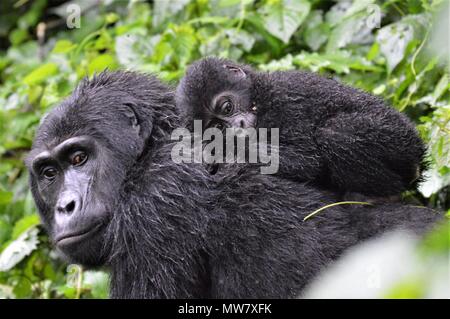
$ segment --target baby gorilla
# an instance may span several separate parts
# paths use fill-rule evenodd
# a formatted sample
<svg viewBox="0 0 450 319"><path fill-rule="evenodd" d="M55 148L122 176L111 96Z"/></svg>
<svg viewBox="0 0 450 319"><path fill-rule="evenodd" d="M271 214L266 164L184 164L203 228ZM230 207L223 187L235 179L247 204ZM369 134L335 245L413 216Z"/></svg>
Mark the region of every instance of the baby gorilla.
<svg viewBox="0 0 450 319"><path fill-rule="evenodd" d="M198 61L191 65L177 88L176 101L191 129L194 120L202 120L203 128L217 127L222 130L227 127L248 128L279 128L280 175L300 181L312 181L319 185L342 192L359 193L371 196L391 196L416 187L424 167L425 146L418 135L414 126L407 117L387 105L377 97L313 73L298 71L258 72L245 65L240 65L228 60L210 57Z"/></svg>

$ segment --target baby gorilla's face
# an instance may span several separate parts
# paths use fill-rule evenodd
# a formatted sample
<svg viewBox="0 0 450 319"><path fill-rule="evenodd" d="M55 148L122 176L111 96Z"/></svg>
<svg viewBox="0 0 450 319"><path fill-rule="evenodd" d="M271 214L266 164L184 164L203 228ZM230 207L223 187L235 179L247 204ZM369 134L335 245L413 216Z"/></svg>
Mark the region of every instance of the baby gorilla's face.
<svg viewBox="0 0 450 319"><path fill-rule="evenodd" d="M216 95L208 106L208 109L203 119L204 129L208 128L215 127L221 130L232 127L245 129L256 126L256 107L252 106L251 104L249 95L243 92L237 92L225 91L227 92L222 92Z"/></svg>
<svg viewBox="0 0 450 319"><path fill-rule="evenodd" d="M252 70L248 67L241 65L229 60L217 58L206 58L196 62L188 68L185 76L178 87L176 96L177 104L182 110L186 111L189 121L194 120L201 120L203 129L216 128L223 130L227 128L248 129L256 126L256 107L252 102L252 92L253 88L252 77Z"/></svg>

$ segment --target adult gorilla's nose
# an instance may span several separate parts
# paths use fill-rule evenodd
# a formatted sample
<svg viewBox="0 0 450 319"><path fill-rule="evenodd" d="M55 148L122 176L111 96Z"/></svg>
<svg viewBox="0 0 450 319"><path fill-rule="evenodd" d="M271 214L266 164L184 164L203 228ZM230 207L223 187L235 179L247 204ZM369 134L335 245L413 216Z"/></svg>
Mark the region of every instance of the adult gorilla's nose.
<svg viewBox="0 0 450 319"><path fill-rule="evenodd" d="M75 213L80 210L81 206L81 198L77 193L73 192L63 192L60 196L56 206L56 213L68 215Z"/></svg>

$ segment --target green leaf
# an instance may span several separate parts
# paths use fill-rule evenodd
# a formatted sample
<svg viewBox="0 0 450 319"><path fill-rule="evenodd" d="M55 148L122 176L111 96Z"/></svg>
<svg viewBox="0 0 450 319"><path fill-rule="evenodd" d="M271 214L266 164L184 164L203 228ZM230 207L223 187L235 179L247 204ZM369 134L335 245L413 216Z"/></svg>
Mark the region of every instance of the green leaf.
<svg viewBox="0 0 450 319"><path fill-rule="evenodd" d="M38 228L30 228L16 239L9 244L0 254L0 272L4 271L8 271L21 261L33 251L36 249L39 242L38 235Z"/></svg>
<svg viewBox="0 0 450 319"><path fill-rule="evenodd" d="M273 60L269 63L268 64L260 65L259 68L264 71L270 71L287 70L291 70L295 68L294 64L293 63L293 59L292 55L288 54L288 55L279 60Z"/></svg>
<svg viewBox="0 0 450 319"><path fill-rule="evenodd" d="M23 298L30 297L32 290L30 279L24 276L20 277L19 278L13 289L14 294L16 298Z"/></svg>
<svg viewBox="0 0 450 319"><path fill-rule="evenodd" d="M379 44L375 42L371 47L368 53L367 54L367 59L370 61L374 60L377 56L379 52Z"/></svg>
<svg viewBox="0 0 450 319"><path fill-rule="evenodd" d="M179 0L175 1L159 0L154 0L153 26L158 26L164 22L167 18L172 16L176 14L182 10L191 0Z"/></svg>
<svg viewBox="0 0 450 319"><path fill-rule="evenodd" d="M327 46L327 52L331 52L345 47L349 44L354 43L362 43L366 42L370 39L371 35L371 30L375 27L371 25L369 26L366 22L366 18L369 13L364 12L360 12L349 17L340 22L331 32Z"/></svg>
<svg viewBox="0 0 450 319"><path fill-rule="evenodd" d="M77 45L68 40L60 40L58 41L57 41L52 51L52 53L59 54L63 54L67 53L71 51L77 47Z"/></svg>
<svg viewBox="0 0 450 319"><path fill-rule="evenodd" d="M221 7L225 7L234 6L240 4L241 0L219 0L218 6Z"/></svg>
<svg viewBox="0 0 450 319"><path fill-rule="evenodd" d="M377 40L380 46L380 51L385 57L387 61L388 70L391 71L402 61L405 55L406 49L408 45L413 39L413 33L414 31L412 26L405 23L399 22L387 26L379 30L377 36Z"/></svg>
<svg viewBox="0 0 450 319"><path fill-rule="evenodd" d="M383 297L389 299L419 299L424 297L426 289L426 285L421 278L411 277L403 280L391 287L388 291Z"/></svg>
<svg viewBox="0 0 450 319"><path fill-rule="evenodd" d="M117 68L117 64L115 59L112 55L108 54L101 54L95 58L89 63L88 67L88 71L89 75L91 75L96 72L101 72L105 70L106 69L113 69Z"/></svg>
<svg viewBox="0 0 450 319"><path fill-rule="evenodd" d="M33 85L38 84L44 81L50 77L58 73L58 66L54 63L46 63L34 70L26 76L23 80L24 83L29 85Z"/></svg>
<svg viewBox="0 0 450 319"><path fill-rule="evenodd" d="M281 40L285 43L288 43L291 37L294 33L297 30L309 13L311 5L309 1L301 0L280 0L274 1L265 6L262 6L258 12L260 13L266 30L273 35Z"/></svg>
<svg viewBox="0 0 450 319"><path fill-rule="evenodd" d="M193 19L188 21L187 24L194 24L198 23L209 24L215 24L219 25L229 23L230 21L231 20L227 17L215 16L207 16L205 17L201 17Z"/></svg>
<svg viewBox="0 0 450 319"><path fill-rule="evenodd" d="M449 80L449 76L448 74L444 74L439 81L436 86L435 89L432 94L433 102L434 104L442 95L450 90Z"/></svg>
<svg viewBox="0 0 450 319"><path fill-rule="evenodd" d="M252 48L255 42L255 38L249 33L245 30L227 29L225 33L229 39L230 43L234 45L238 45L242 47L246 52L249 52Z"/></svg>
<svg viewBox="0 0 450 319"><path fill-rule="evenodd" d="M166 63L174 62L178 68L183 68L192 58L193 52L197 43L197 40L195 34L195 30L189 25L183 24L179 26L171 26L164 34L159 43L157 44L153 58L155 62Z"/></svg>
<svg viewBox="0 0 450 319"><path fill-rule="evenodd" d="M109 292L109 276L105 272L99 271L85 271L83 275L83 287L90 289L93 298L104 299L108 298Z"/></svg>
<svg viewBox="0 0 450 319"><path fill-rule="evenodd" d="M29 37L28 33L26 29L16 29L10 33L9 38L9 39L12 44L16 46L20 44L25 41Z"/></svg>
<svg viewBox="0 0 450 319"><path fill-rule="evenodd" d="M20 236L23 232L32 227L39 225L40 222L39 217L37 214L32 214L34 215L29 215L22 218L18 221L15 224L13 229L12 238L15 239Z"/></svg>
<svg viewBox="0 0 450 319"><path fill-rule="evenodd" d="M444 221L435 228L432 232L428 233L422 241L420 247L420 252L426 255L441 255L447 257L450 250L450 220L448 220L450 217L450 209L447 214L447 220Z"/></svg>
<svg viewBox="0 0 450 319"><path fill-rule="evenodd" d="M332 70L337 73L349 73L351 69L369 71L378 71L381 69L373 65L368 61L363 58L350 55L348 51L335 51L337 52L324 54L302 52L302 53L294 57L293 62L298 65L308 68L314 72L326 69Z"/></svg>
<svg viewBox="0 0 450 319"><path fill-rule="evenodd" d="M10 224L5 221L0 219L0 247L10 236L12 226Z"/></svg>
<svg viewBox="0 0 450 319"><path fill-rule="evenodd" d="M317 51L327 40L330 32L330 28L328 24L323 22L322 11L318 10L314 10L316 11L311 12L306 22L306 27L304 33L304 38L306 43L313 51Z"/></svg>
<svg viewBox="0 0 450 319"><path fill-rule="evenodd" d="M267 61L267 57L272 54L277 56L281 53L282 47L282 42L277 38L270 33L265 29L264 21L260 15L255 13L251 13L246 16L246 20L249 24L249 32L250 32L261 37L265 40L264 46L265 50L265 58L263 59ZM269 45L269 48L266 46Z"/></svg>
<svg viewBox="0 0 450 319"><path fill-rule="evenodd" d="M346 13L350 7L352 3L345 1L339 1L334 5L327 11L325 16L326 20L331 26L335 26L336 25L345 18Z"/></svg>
<svg viewBox="0 0 450 319"><path fill-rule="evenodd" d="M9 204L11 201L13 197L13 193L12 192L0 191L0 205L2 205Z"/></svg>
<svg viewBox="0 0 450 319"><path fill-rule="evenodd" d="M105 19L106 23L111 24L115 23L116 22L120 19L120 16L118 14L114 13L109 13L107 14Z"/></svg>

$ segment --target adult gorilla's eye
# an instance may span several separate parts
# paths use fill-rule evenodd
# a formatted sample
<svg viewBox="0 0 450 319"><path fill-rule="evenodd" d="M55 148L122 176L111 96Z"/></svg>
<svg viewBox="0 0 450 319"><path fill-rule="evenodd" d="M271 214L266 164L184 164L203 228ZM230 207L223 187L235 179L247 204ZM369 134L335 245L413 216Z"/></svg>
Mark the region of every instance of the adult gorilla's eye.
<svg viewBox="0 0 450 319"><path fill-rule="evenodd" d="M49 180L53 180L56 176L58 172L56 168L52 167L47 167L42 170L41 175L45 178Z"/></svg>
<svg viewBox="0 0 450 319"><path fill-rule="evenodd" d="M226 101L222 103L221 108L221 113L227 115L231 113L233 109L233 103L230 101Z"/></svg>
<svg viewBox="0 0 450 319"><path fill-rule="evenodd" d="M76 152L73 156L71 160L71 164L74 166L79 166L83 165L86 161L88 157L86 153L81 151L80 152Z"/></svg>

